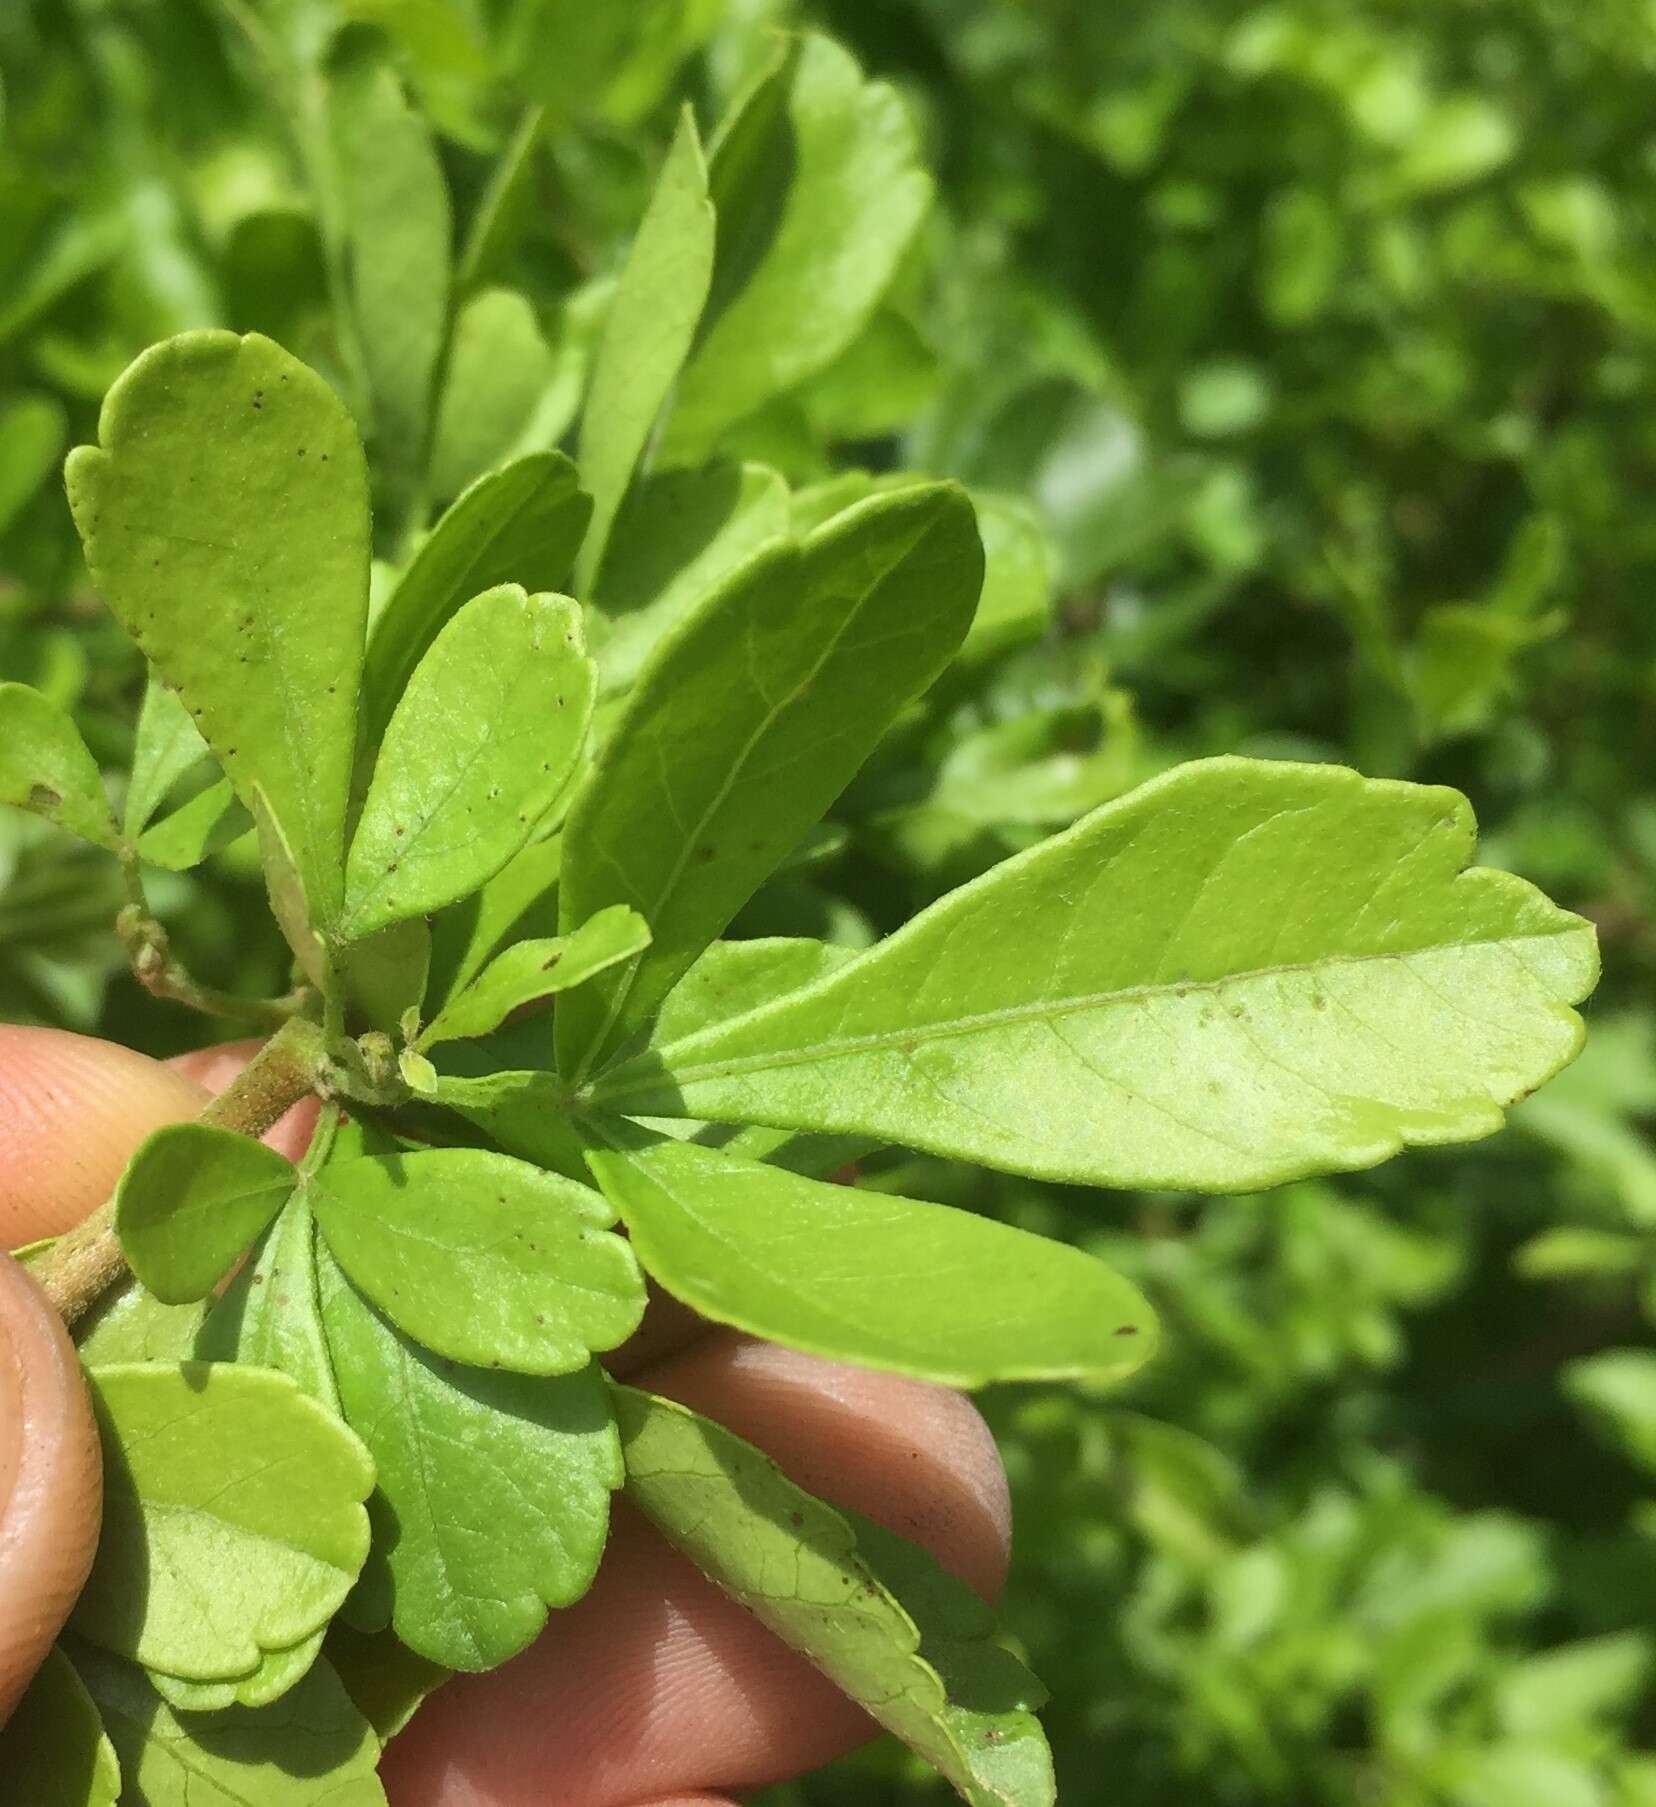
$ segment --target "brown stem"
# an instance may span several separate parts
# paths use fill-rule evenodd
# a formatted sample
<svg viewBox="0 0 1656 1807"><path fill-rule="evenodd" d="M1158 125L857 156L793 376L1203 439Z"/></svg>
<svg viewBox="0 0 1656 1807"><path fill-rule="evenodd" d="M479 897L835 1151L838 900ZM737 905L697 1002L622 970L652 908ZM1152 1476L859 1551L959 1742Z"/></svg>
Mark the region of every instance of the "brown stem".
<svg viewBox="0 0 1656 1807"><path fill-rule="evenodd" d="M263 1046L228 1088L208 1105L197 1121L251 1136L262 1135L296 1103L315 1088L323 1069L324 1047L320 1029L307 1019L293 1018ZM111 1198L30 1264L30 1270L65 1323L72 1326L128 1269L117 1235Z"/></svg>

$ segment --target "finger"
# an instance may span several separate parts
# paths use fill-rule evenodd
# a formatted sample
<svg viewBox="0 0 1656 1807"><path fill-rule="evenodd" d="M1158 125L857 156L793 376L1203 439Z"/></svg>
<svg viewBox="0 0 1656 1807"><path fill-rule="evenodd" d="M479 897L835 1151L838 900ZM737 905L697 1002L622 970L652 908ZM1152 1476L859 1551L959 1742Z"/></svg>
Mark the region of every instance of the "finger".
<svg viewBox="0 0 1656 1807"><path fill-rule="evenodd" d="M208 1098L204 1090L186 1075L114 1044L53 1029L0 1025L0 1247L15 1247L68 1229L104 1201L112 1191L132 1150L154 1127L198 1115Z"/></svg>
<svg viewBox="0 0 1656 1807"><path fill-rule="evenodd" d="M248 1039L194 1051L168 1061L168 1067L194 1081L214 1097L223 1092L240 1073L262 1045L258 1039ZM307 1149L315 1129L320 1106L315 1095L301 1099L262 1137L265 1143L291 1160L298 1161Z"/></svg>
<svg viewBox="0 0 1656 1807"><path fill-rule="evenodd" d="M638 1803L705 1802L705 1791L739 1791L777 1781L826 1761L869 1736L873 1727L831 1684L698 1573L622 1501L598 1583L580 1604L557 1615L538 1645L492 1676L458 1679L436 1694L387 1754L383 1770L394 1807L526 1807L554 1799L564 1807L638 1807ZM800 1484L916 1539L985 1594L997 1591L1004 1577L1010 1521L1004 1477L987 1427L966 1399L942 1389L845 1367L720 1332L638 1375L636 1384L676 1397L764 1446Z"/></svg>
<svg viewBox="0 0 1656 1807"><path fill-rule="evenodd" d="M75 1353L63 1325L24 1270L7 1256L0 1254L0 1724L4 1723L55 1637L86 1578L95 1550L101 1510L101 1470L96 1429Z"/></svg>

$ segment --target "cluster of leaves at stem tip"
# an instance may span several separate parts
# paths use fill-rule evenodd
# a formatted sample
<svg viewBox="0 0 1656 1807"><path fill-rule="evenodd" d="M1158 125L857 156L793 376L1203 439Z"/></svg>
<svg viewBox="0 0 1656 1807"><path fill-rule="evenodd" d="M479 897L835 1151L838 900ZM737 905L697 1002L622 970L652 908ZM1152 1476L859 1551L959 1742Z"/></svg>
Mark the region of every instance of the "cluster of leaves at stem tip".
<svg viewBox="0 0 1656 1807"><path fill-rule="evenodd" d="M918 1549L800 1489L726 1428L607 1378L602 1363L640 1324L647 1276L710 1320L808 1352L948 1384L1121 1378L1152 1352L1154 1317L1134 1288L1089 1254L965 1212L830 1181L862 1153L899 1146L1077 1185L1240 1191L1482 1134L1574 1053L1597 958L1591 929L1509 874L1469 867L1474 825L1459 795L1326 766L1219 758L1177 767L988 871L862 952L803 938L722 939L758 887L796 858L861 765L945 672L1003 631L972 498L957 485L900 477L800 492L715 457L724 428L834 355L863 325L923 215L929 188L895 98L822 39L785 45L705 152L688 114L680 125L600 328L573 459L486 446L481 474L454 448L466 396L437 382L469 357L441 269L411 306L359 282L356 360L325 378L267 338L200 330L155 345L122 375L66 476L92 579L151 667L121 816L67 714L37 691L0 686L0 797L110 851L131 897L120 924L139 976L159 992L279 1028L244 1080L201 1121L159 1130L133 1156L109 1210L32 1259L77 1331L105 1445L105 1533L72 1627L8 1732L10 1761L88 1804L182 1802L197 1784L277 1807L382 1801L377 1755L433 1687L509 1659L592 1583L618 1488L707 1573L944 1774L968 1801L1034 1807L1054 1795L1037 1687L977 1600ZM255 1004L207 992L177 967L144 895L150 869L186 869L251 830L295 969L291 994ZM325 1101L317 1139L297 1168L254 1137L308 1092ZM358 126L416 130L387 77L340 74ZM823 185L838 194L857 255L817 243Z"/></svg>

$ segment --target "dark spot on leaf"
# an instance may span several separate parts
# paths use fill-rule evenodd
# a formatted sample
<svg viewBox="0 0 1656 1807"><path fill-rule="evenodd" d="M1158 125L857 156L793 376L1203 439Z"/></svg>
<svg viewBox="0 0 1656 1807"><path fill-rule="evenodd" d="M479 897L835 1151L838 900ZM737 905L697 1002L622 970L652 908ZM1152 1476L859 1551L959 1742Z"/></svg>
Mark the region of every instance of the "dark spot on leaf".
<svg viewBox="0 0 1656 1807"><path fill-rule="evenodd" d="M1230 1007L1230 1015L1235 1019L1241 1019L1245 1017L1246 1013L1244 1007L1240 1005L1234 1005Z"/></svg>
<svg viewBox="0 0 1656 1807"><path fill-rule="evenodd" d="M790 1513L790 1519L793 1525L797 1527L802 1526L804 1522L804 1514L796 1510Z"/></svg>
<svg viewBox="0 0 1656 1807"><path fill-rule="evenodd" d="M1139 1327L1129 1323L1117 1327L1113 1333L1117 1336L1133 1336L1139 1334Z"/></svg>
<svg viewBox="0 0 1656 1807"><path fill-rule="evenodd" d="M44 785L36 784L31 786L29 794L30 806L35 809L53 809L61 805L63 799L60 793Z"/></svg>
<svg viewBox="0 0 1656 1807"><path fill-rule="evenodd" d="M700 863L707 864L716 858L716 849L710 845L698 850L696 857Z"/></svg>

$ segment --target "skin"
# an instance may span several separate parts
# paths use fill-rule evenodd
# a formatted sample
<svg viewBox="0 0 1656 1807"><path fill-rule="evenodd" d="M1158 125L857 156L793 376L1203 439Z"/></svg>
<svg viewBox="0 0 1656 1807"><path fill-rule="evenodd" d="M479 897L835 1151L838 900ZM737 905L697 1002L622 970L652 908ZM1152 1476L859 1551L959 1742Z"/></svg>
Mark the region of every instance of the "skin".
<svg viewBox="0 0 1656 1807"><path fill-rule="evenodd" d="M734 1807L730 1793L789 1778L862 1742L874 1729L835 1689L702 1578L621 1501L617 1503L610 1557L588 1597L553 1619L537 1645L490 1676L457 1678L435 1695L386 1754L382 1770L393 1807ZM706 1327L671 1300L660 1300L612 1367L635 1382L714 1416L768 1451L801 1484L917 1540L989 1598L1004 1582L1011 1521L1005 1481L990 1434L968 1400L946 1390L835 1364ZM52 1312L18 1264L0 1254L0 1724L4 1721L61 1625L87 1572L98 1532L99 1476L96 1435L71 1346ZM191 1117L237 1072L251 1044L162 1065L115 1046L55 1031L0 1026L0 1246L17 1246L67 1228L107 1197L130 1151L154 1126ZM292 1157L302 1151L315 1117L308 1105L293 1112L265 1139Z"/></svg>

